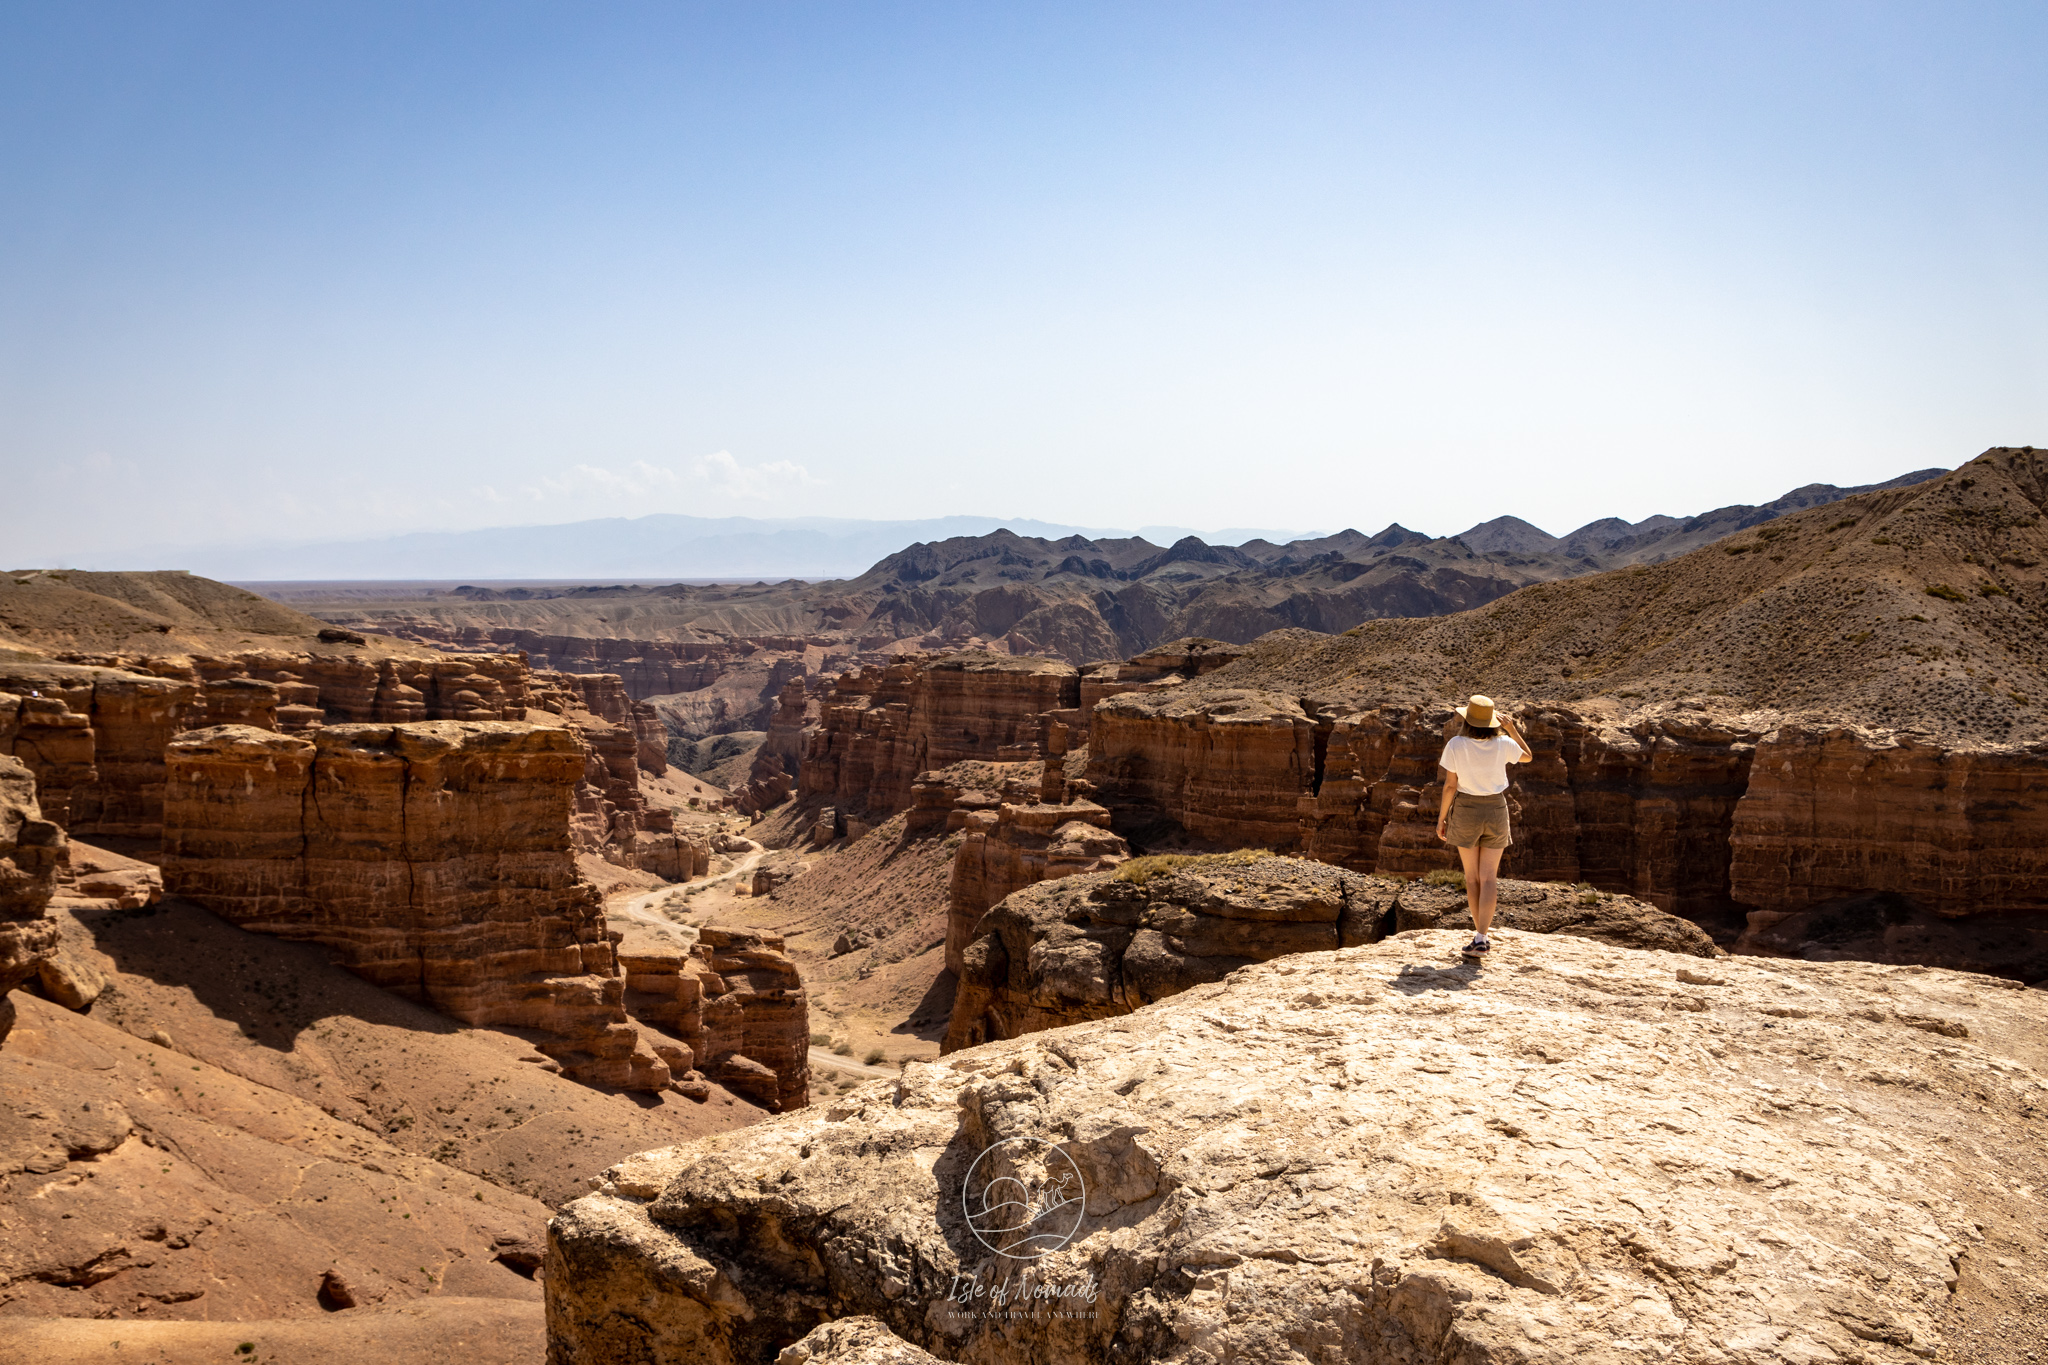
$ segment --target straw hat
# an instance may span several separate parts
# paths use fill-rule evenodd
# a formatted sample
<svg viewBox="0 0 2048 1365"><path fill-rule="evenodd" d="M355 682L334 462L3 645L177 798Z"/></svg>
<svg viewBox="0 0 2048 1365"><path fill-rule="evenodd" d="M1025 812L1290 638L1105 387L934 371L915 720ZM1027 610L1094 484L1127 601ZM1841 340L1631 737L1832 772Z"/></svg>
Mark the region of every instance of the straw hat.
<svg viewBox="0 0 2048 1365"><path fill-rule="evenodd" d="M1473 694L1466 705L1454 708L1458 716L1468 724L1481 729L1495 727L1500 723L1493 699L1483 695Z"/></svg>

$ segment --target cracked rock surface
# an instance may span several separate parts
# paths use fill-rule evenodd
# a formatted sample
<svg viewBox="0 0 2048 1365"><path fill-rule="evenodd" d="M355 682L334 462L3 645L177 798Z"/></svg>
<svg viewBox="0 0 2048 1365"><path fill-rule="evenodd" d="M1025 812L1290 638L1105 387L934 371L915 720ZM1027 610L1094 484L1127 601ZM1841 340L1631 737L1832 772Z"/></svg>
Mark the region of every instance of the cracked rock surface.
<svg viewBox="0 0 2048 1365"><path fill-rule="evenodd" d="M545 1274L551 1364L787 1361L862 1357L814 1333L823 1323L869 1316L907 1344L946 1360L1007 1365L1089 1361L1523 1362L1896 1362L1979 1359L1958 1342L2046 1292L2038 1192L2048 1188L2048 995L1989 978L1926 968L1693 956L1622 949L1580 938L1515 936L1483 969L1460 964L1457 931L1429 930L1254 965L1133 1012L974 1047L804 1111L639 1160L642 1179L572 1203L552 1222ZM1007 1259L975 1233L964 1210L992 1168L1014 1175L1048 1235L1037 1260Z"/></svg>

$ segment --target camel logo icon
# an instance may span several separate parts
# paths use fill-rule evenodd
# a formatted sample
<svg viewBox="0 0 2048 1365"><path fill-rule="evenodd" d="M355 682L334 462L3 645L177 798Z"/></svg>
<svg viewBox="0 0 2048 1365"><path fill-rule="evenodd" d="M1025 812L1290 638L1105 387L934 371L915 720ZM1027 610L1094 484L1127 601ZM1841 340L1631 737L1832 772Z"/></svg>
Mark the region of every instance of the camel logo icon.
<svg viewBox="0 0 2048 1365"><path fill-rule="evenodd" d="M1003 1139L986 1148L969 1168L961 1198L969 1227L985 1247L998 1255L1015 1260L1036 1260L1066 1245L1078 1230L1086 1202L1085 1184L1078 1166L1064 1148L1043 1139L1022 1136Z"/></svg>

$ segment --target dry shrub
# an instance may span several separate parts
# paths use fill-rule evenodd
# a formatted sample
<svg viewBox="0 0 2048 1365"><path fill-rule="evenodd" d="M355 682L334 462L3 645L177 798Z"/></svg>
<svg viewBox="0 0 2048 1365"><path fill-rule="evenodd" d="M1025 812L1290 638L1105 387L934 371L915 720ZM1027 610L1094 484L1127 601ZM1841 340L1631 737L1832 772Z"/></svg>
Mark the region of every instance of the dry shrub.
<svg viewBox="0 0 2048 1365"><path fill-rule="evenodd" d="M1241 849L1229 853L1213 854L1171 854L1149 855L1128 860L1119 867L1114 875L1116 879L1142 885L1156 877L1182 871L1198 871L1248 865L1273 855L1266 850Z"/></svg>

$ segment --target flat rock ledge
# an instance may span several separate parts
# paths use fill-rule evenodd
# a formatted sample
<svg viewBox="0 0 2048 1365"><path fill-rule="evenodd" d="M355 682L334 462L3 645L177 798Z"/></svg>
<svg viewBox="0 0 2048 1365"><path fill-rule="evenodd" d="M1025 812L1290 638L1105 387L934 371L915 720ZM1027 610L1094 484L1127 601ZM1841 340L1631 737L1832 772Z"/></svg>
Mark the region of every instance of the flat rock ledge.
<svg viewBox="0 0 2048 1365"><path fill-rule="evenodd" d="M544 1276L550 1365L956 1361L992 1365L1157 1361L1363 1362L1367 1365L1912 1362L1941 1354L1936 1322L1963 1273L1979 1275L1986 1236L2039 1238L2039 1205L2019 1193L2048 1129L2048 994L1938 968L1696 957L1559 936L1509 935L1483 969L1460 964L1461 933L1431 928L1356 947L1277 958L1130 1013L982 1045L757 1126L632 1159L552 1221ZM967 1201L997 1199L990 1172L1016 1178L1037 1242L969 1225ZM1991 1271L2028 1296L2048 1289L2036 1255Z"/></svg>

